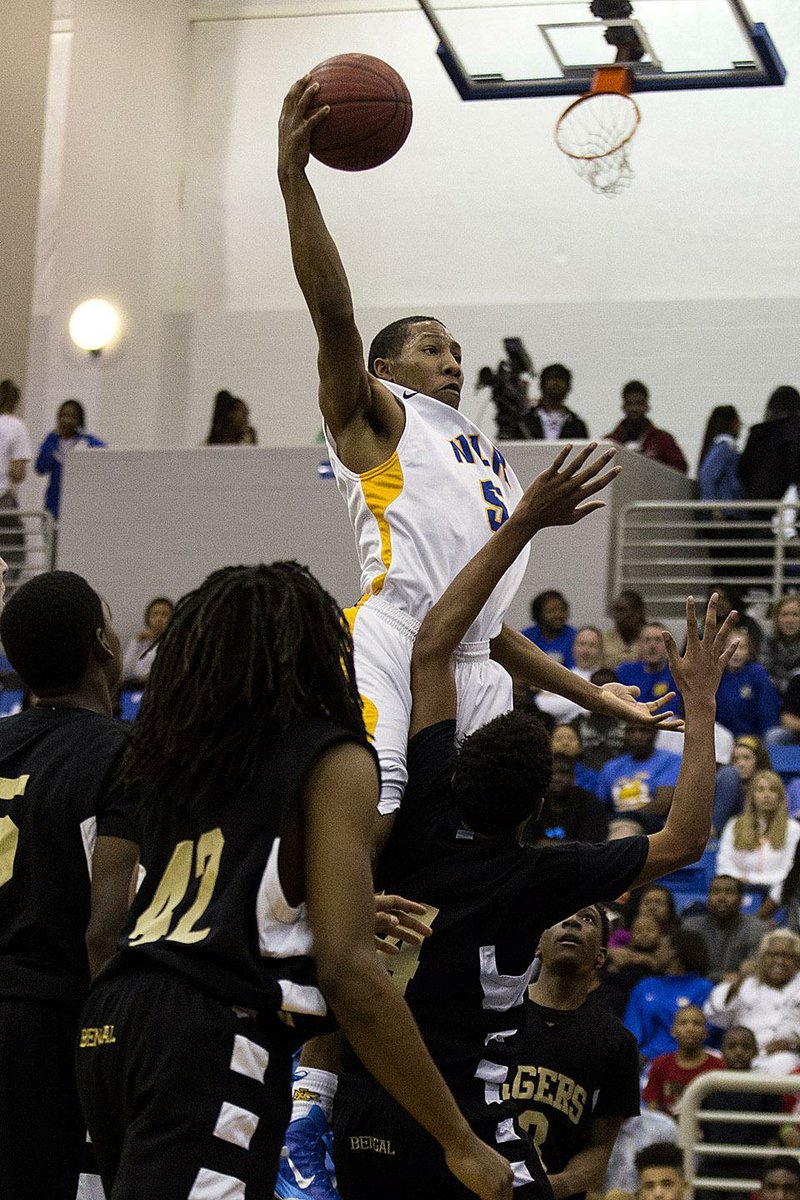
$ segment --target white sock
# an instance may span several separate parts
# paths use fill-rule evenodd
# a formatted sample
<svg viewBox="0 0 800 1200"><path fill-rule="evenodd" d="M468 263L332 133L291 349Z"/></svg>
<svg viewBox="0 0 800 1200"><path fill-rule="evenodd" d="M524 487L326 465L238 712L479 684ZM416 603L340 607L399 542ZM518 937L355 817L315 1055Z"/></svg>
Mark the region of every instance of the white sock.
<svg viewBox="0 0 800 1200"><path fill-rule="evenodd" d="M319 1104L330 1124L333 1104L339 1077L334 1073L318 1068L299 1066L296 1070L293 1078L292 1099L293 1099L291 1121L307 1116L313 1104Z"/></svg>

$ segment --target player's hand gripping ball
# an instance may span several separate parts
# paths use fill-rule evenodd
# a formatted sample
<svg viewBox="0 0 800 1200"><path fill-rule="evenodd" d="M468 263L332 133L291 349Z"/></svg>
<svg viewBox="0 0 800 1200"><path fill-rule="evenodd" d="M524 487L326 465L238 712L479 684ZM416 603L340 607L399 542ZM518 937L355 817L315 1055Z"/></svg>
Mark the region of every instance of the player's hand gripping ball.
<svg viewBox="0 0 800 1200"><path fill-rule="evenodd" d="M330 113L313 130L311 137L311 152L315 158L331 168L348 171L368 170L384 163L402 147L410 131L412 120L412 104L409 92L401 76L387 63L370 55L351 53L329 58L311 70L311 79L320 85L309 113L325 105L330 106Z"/></svg>

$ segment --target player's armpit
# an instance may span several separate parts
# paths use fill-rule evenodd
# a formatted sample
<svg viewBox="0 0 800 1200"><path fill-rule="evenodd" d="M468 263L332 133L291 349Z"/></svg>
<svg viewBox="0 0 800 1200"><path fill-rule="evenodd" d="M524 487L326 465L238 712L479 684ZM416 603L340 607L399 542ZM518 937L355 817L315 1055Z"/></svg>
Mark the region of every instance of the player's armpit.
<svg viewBox="0 0 800 1200"><path fill-rule="evenodd" d="M92 861L92 877L90 899L90 918L86 935L86 942L91 976L95 976L115 953L116 944L126 918L135 875L138 868L139 848L135 843L123 838L99 835L96 840Z"/></svg>

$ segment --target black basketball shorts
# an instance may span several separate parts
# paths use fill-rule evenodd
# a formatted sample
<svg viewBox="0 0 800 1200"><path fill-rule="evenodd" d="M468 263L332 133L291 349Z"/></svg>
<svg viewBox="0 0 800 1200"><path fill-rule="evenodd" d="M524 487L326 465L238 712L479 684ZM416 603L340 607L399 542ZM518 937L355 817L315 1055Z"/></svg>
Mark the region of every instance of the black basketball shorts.
<svg viewBox="0 0 800 1200"><path fill-rule="evenodd" d="M76 1054L78 1090L108 1200L203 1200L211 1196L234 1200L271 1200L282 1142L291 1107L291 1057L295 1039L276 1019L266 1024L207 995L177 975L156 970L116 975L100 982L93 990L82 1013Z"/></svg>

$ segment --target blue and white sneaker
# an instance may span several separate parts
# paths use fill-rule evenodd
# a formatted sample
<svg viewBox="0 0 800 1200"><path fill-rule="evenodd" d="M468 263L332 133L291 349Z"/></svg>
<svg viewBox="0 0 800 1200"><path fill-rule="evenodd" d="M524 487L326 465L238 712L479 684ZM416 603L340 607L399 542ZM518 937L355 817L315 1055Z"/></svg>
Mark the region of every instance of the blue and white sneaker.
<svg viewBox="0 0 800 1200"><path fill-rule="evenodd" d="M328 1144L332 1133L321 1106L313 1104L307 1115L291 1122L287 1128L274 1194L278 1200L340 1200L329 1170Z"/></svg>

